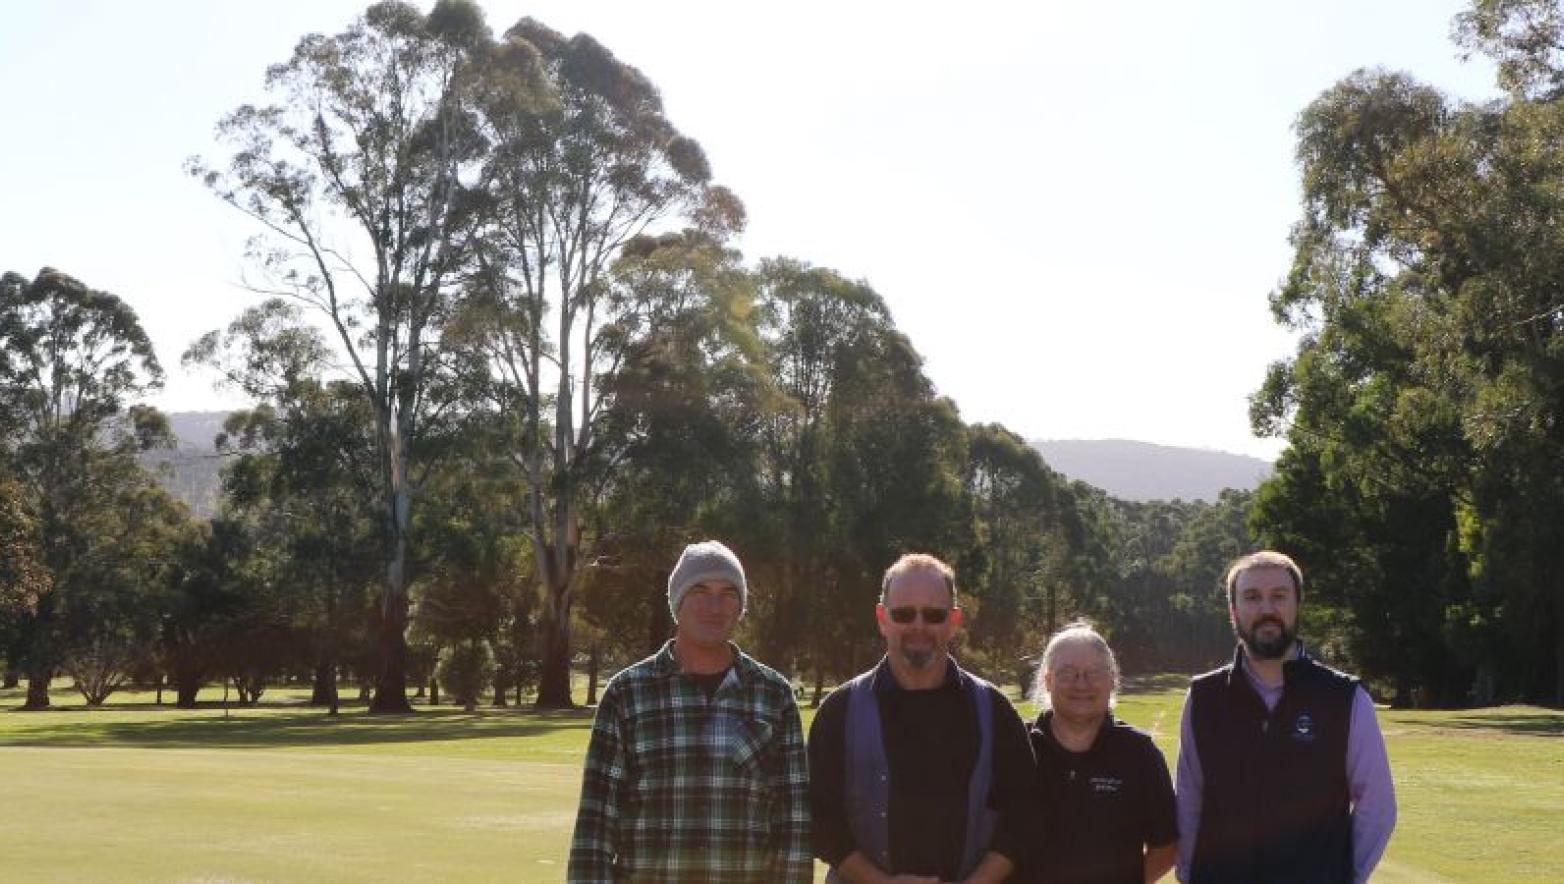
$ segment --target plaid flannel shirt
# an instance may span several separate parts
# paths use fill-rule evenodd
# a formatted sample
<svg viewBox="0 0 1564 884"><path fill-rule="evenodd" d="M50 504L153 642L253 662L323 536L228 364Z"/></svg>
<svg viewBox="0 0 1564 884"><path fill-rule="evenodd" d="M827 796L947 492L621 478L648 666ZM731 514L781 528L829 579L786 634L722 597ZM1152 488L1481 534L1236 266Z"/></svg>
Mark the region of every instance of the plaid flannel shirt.
<svg viewBox="0 0 1564 884"><path fill-rule="evenodd" d="M569 882L752 882L771 884L812 881L813 869L808 827L807 761L800 720L790 684L782 676L734 648L734 665L710 699L693 678L680 672L671 640L659 653L618 673L607 685L596 713L587 756L567 876Z"/></svg>

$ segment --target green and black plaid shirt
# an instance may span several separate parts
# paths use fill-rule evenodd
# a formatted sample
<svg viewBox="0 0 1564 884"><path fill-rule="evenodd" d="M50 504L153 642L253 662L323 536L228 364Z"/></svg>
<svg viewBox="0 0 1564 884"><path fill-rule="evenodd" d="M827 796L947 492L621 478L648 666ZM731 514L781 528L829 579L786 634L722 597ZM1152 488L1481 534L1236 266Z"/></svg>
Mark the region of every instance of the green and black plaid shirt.
<svg viewBox="0 0 1564 884"><path fill-rule="evenodd" d="M803 884L812 880L813 871L808 826L807 760L799 717L790 684L781 675L734 649L735 663L710 700L692 676L680 673L671 640L659 653L618 673L607 685L596 714L585 766L581 797L569 859L569 882L755 882L759 884Z"/></svg>

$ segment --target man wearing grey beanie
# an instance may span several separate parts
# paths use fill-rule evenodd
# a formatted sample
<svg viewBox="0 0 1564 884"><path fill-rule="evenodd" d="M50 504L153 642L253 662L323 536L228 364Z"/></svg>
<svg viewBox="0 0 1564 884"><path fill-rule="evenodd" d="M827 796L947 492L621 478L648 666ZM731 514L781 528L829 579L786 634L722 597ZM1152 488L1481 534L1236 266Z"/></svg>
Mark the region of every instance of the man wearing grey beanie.
<svg viewBox="0 0 1564 884"><path fill-rule="evenodd" d="M747 581L739 558L721 542L710 540L688 545L668 577L667 597L676 632L658 653L617 673L606 686L593 723L567 874L569 882L777 882L803 884L813 879L809 833L807 761L799 716L789 680L743 653L730 639L749 600Z"/></svg>

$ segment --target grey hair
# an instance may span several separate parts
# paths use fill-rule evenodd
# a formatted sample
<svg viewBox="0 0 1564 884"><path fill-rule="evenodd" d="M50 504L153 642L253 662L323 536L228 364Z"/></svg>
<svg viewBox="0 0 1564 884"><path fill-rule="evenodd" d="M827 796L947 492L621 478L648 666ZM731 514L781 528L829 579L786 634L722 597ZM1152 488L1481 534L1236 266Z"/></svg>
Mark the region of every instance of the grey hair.
<svg viewBox="0 0 1564 884"><path fill-rule="evenodd" d="M950 565L931 555L920 553L910 553L903 555L884 572L880 597L881 604L885 603L892 583L904 574L917 571L930 572L941 578L950 594L952 607L957 605L957 592L954 572Z"/></svg>
<svg viewBox="0 0 1564 884"><path fill-rule="evenodd" d="M1080 619L1067 624L1051 636L1041 656L1040 663L1034 680L1032 693L1033 697L1044 710L1051 708L1051 699L1045 685L1045 674L1052 670L1055 659L1062 648L1069 645L1084 645L1096 649L1106 659L1112 678L1112 687L1109 699L1110 709L1115 705L1120 685L1120 670L1116 656L1106 640L1088 620Z"/></svg>

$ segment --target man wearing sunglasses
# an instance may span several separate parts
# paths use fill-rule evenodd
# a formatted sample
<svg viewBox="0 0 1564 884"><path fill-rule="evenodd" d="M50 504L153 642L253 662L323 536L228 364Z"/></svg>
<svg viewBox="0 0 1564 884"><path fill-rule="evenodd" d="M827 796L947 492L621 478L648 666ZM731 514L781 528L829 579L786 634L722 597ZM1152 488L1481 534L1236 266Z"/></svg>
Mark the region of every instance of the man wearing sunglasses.
<svg viewBox="0 0 1564 884"><path fill-rule="evenodd" d="M808 884L814 875L808 840L807 770L800 721L789 681L743 653L729 641L748 601L745 574L737 557L720 542L708 541L687 546L668 581L668 603L675 619L675 636L655 655L616 674L605 689L592 727L567 875L570 884L625 882L694 882L764 884Z"/></svg>
<svg viewBox="0 0 1564 884"><path fill-rule="evenodd" d="M1017 712L997 688L957 666L948 649L962 621L952 568L930 555L905 555L885 572L875 618L888 650L880 664L834 691L824 702L810 730L810 801L815 855L832 867L828 880L854 882L995 882L1004 880L1027 851L1034 812L1029 796L1033 761L1026 730Z"/></svg>

